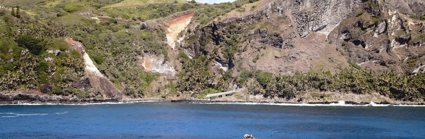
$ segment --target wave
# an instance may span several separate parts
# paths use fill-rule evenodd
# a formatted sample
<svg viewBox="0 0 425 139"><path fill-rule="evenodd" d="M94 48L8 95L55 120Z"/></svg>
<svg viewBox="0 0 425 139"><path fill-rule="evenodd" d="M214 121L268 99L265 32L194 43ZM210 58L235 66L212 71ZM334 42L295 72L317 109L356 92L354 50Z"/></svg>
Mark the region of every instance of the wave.
<svg viewBox="0 0 425 139"><path fill-rule="evenodd" d="M5 113L0 113L1 118L13 118L20 117L35 116L43 116L52 115L48 113L19 113L7 112ZM70 112L67 111L63 112L59 112L53 113L51 114L58 115L63 115L68 113Z"/></svg>
<svg viewBox="0 0 425 139"><path fill-rule="evenodd" d="M54 114L59 115L63 115L68 113L68 111L64 111L66 112L57 112Z"/></svg>
<svg viewBox="0 0 425 139"><path fill-rule="evenodd" d="M45 113L31 113L33 114L29 113L31 114L15 114L18 116L45 116L49 114Z"/></svg>
<svg viewBox="0 0 425 139"><path fill-rule="evenodd" d="M46 116L49 114L47 113L15 113L9 112L7 113L0 113L0 115L3 115L0 117L5 118L14 118L19 117L34 116Z"/></svg>
<svg viewBox="0 0 425 139"><path fill-rule="evenodd" d="M0 115L7 115L16 114L11 112L7 112L5 113L0 113Z"/></svg>
<svg viewBox="0 0 425 139"><path fill-rule="evenodd" d="M72 106L78 106L95 105L112 105L127 104L144 103L152 103L159 102L163 102L165 101L151 100L132 100L130 101L109 102L94 102L76 103L25 103L7 104L0 104L0 106L48 106L52 105L57 106L55 105Z"/></svg>
<svg viewBox="0 0 425 139"><path fill-rule="evenodd" d="M0 116L3 118L13 118L18 117L20 116Z"/></svg>
<svg viewBox="0 0 425 139"><path fill-rule="evenodd" d="M298 103L272 103L252 102L210 102L195 102L193 103L200 104L214 104L233 105L258 105L277 106L294 106L313 107L392 107L425 107L425 105L414 105L396 104L398 105L392 104L377 104L372 102L368 104L346 104L345 102L341 101L337 102L339 103L322 104L318 104Z"/></svg>
<svg viewBox="0 0 425 139"><path fill-rule="evenodd" d="M196 104L217 104L238 105L259 105L280 106L305 106L309 107L316 106L331 106L352 107L391 107L389 106L398 107L425 107L425 105L419 105L399 104L377 104L373 102L371 102L368 104L348 104L344 102L346 101L338 101L337 103L321 104L299 103L290 103L268 102L219 102L197 101L187 101L187 103ZM0 104L0 106L5 105L31 106L39 106L48 105L59 106L63 105L68 106L80 106L101 105L118 105L127 104L148 103L159 103L164 102L166 103L170 101L152 100L131 100L131 101L109 102L83 103L29 103L7 104ZM68 112L64 112L65 115ZM55 113L58 114L63 114L61 113Z"/></svg>

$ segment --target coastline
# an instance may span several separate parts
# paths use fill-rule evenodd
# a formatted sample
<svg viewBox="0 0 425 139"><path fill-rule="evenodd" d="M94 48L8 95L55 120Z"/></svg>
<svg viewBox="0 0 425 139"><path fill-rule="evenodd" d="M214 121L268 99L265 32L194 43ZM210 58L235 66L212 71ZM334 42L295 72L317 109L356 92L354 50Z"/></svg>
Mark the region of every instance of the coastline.
<svg viewBox="0 0 425 139"><path fill-rule="evenodd" d="M63 106L77 106L100 105L115 105L128 104L151 103L174 103L179 104L177 103L196 104L204 104L208 105L212 104L225 105L248 105L279 106L305 107L425 107L425 104L412 102L406 103L373 103L374 102L368 103L357 103L349 101L327 102L309 102L305 103L285 102L279 102L257 101L230 101L216 100L194 99L133 99L129 100L111 100L81 101L77 102L73 101L55 102L56 101L44 102L39 102L17 101L10 101L6 102L4 101L0 101L0 106L56 106L54 105Z"/></svg>
<svg viewBox="0 0 425 139"><path fill-rule="evenodd" d="M342 106L355 107L359 106L368 107L386 107L390 106L411 107L425 107L425 102L403 101L388 100L380 101L371 101L359 100L344 98L335 99L327 100L309 100L299 101L295 100L275 99L269 99L265 98L257 99L240 99L232 97L228 98L206 99L199 99L187 97L161 98L157 97L135 98L137 99L129 98L112 99L110 98L79 98L75 96L64 96L50 95L35 93L31 94L19 92L2 92L0 95L0 106L9 105L96 105L119 104L149 103L179 103L202 104L212 104L235 105L259 105L282 106Z"/></svg>

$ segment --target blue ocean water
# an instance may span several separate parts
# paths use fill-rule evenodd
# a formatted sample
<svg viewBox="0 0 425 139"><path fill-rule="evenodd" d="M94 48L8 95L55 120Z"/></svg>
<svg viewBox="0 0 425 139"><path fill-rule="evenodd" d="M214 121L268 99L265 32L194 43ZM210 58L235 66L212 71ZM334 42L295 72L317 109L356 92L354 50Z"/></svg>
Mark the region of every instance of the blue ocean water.
<svg viewBox="0 0 425 139"><path fill-rule="evenodd" d="M286 106L242 105L200 104L172 103L138 103L136 104L104 105L69 106L0 106L0 138L4 139L13 138L64 138L68 139L91 138L112 138L171 139L197 139L241 139L245 133L253 134L256 138L261 139L306 138L425 138L425 108L405 107L308 107Z"/></svg>

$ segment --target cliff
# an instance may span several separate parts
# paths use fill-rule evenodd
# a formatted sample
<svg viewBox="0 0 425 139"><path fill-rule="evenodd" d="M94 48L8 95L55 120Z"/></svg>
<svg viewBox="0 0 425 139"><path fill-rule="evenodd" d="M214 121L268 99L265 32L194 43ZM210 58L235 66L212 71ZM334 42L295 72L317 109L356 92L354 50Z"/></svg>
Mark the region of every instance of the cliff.
<svg viewBox="0 0 425 139"><path fill-rule="evenodd" d="M201 4L184 1L168 2L109 1L93 2L43 1L39 3L7 0L0 8L0 37L5 38L0 41L0 90L4 99L39 98L45 100L75 99L80 100L122 100L152 98L173 99L203 99L207 94L237 90L243 90L228 98L232 100L256 100L301 102L320 101L335 101L358 96L351 101L412 102L423 102L425 94L425 2L418 0L399 1L395 0L239 0L233 3L209 4Z"/></svg>

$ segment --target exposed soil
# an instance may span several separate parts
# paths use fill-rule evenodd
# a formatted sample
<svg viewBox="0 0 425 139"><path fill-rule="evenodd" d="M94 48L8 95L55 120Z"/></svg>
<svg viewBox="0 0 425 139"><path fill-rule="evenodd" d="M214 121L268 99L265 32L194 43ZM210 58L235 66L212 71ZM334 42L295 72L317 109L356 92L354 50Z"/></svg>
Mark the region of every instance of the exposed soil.
<svg viewBox="0 0 425 139"><path fill-rule="evenodd" d="M171 19L167 22L168 28L167 26L166 32L167 42L170 47L174 49L175 49L176 43L176 42L178 39L180 33L186 29L186 28L190 23L194 14L195 13L189 13L175 17Z"/></svg>

